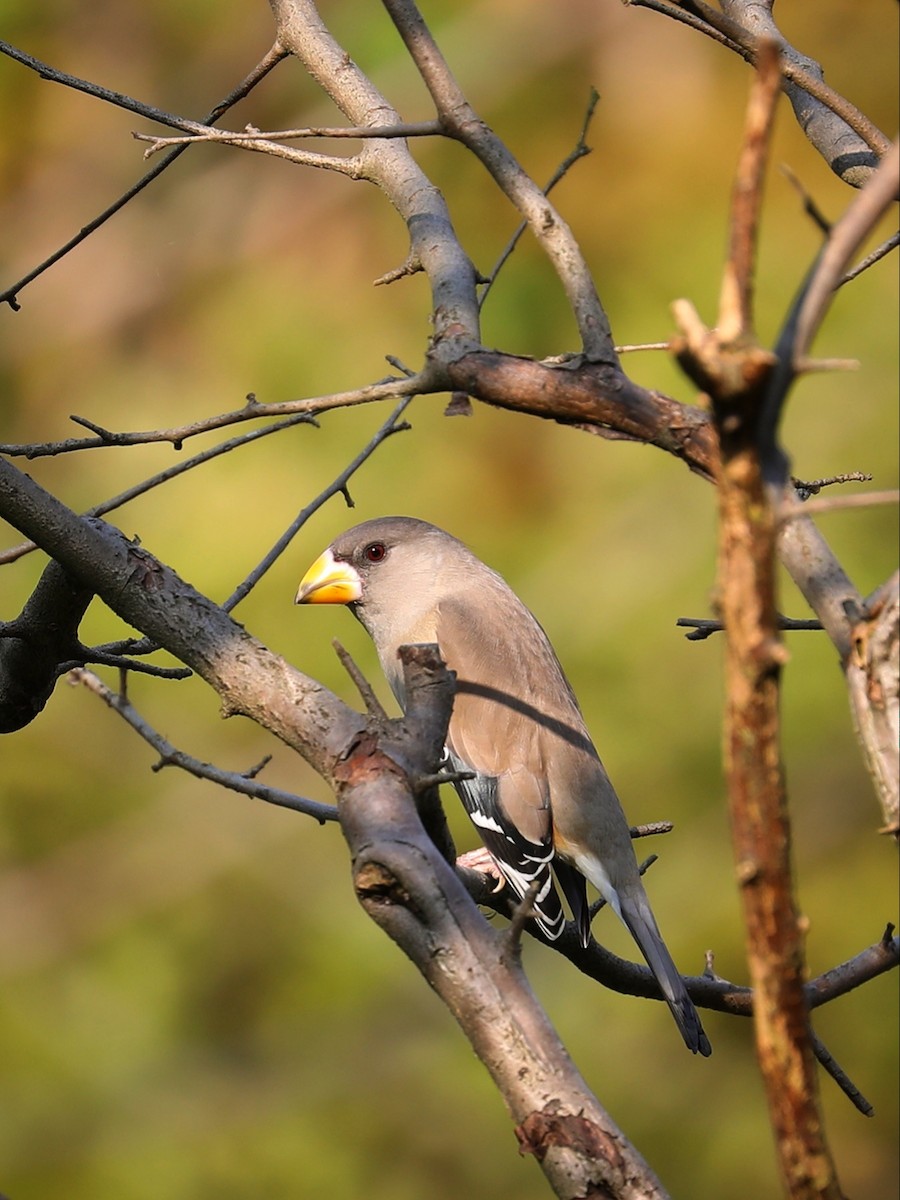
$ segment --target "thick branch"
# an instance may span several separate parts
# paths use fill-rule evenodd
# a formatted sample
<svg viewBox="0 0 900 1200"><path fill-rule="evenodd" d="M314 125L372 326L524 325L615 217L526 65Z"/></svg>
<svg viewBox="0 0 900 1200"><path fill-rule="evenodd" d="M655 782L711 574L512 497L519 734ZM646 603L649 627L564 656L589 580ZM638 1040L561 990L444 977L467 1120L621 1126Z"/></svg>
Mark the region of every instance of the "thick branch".
<svg viewBox="0 0 900 1200"><path fill-rule="evenodd" d="M678 357L692 378L701 379L711 397L720 448L718 589L726 637L726 692L723 739L724 758L736 869L745 919L749 972L753 988L756 1044L782 1176L792 1200L839 1200L841 1193L822 1126L814 1054L804 988L805 966L802 927L795 900L791 858L791 830L780 744L780 671L786 655L780 637L777 604L777 539L779 522L771 480L787 476L787 461L775 437L780 403L773 402L770 381L779 364L755 343L748 306L753 256L739 255L745 277L735 308L740 318L724 333L706 329L686 303L679 308L686 339ZM747 174L757 188L762 186L761 164L766 154L773 98L771 53L764 53L751 94L742 162L754 164ZM732 205L732 246L756 209L737 186Z"/></svg>
<svg viewBox="0 0 900 1200"><path fill-rule="evenodd" d="M617 439L634 440L657 446L683 460L690 469L707 478L714 477L717 452L708 416L702 409L682 404L658 392L652 392L632 382L618 367L586 362L578 356L557 362L539 362L489 350L472 351L445 367L445 377L452 390L463 391L493 405L554 420Z"/></svg>
<svg viewBox="0 0 900 1200"><path fill-rule="evenodd" d="M477 114L466 99L415 4L410 0L383 0L435 104L442 127L476 155L523 218L557 272L576 320L586 357L592 361L615 364L617 360L609 322L598 295L593 279L572 231L541 188L529 177L504 143Z"/></svg>
<svg viewBox="0 0 900 1200"><path fill-rule="evenodd" d="M433 759L449 710L443 706L452 691L440 660L429 662L426 653L407 677L406 733L399 732L390 747L381 748L371 736L361 739L339 772L339 813L352 857L356 890L363 907L406 953L451 1010L504 1097L515 1122L522 1151L535 1154L557 1197L597 1195L634 1200L653 1200L664 1195L653 1174L587 1088L536 999L505 937L492 929L479 914L456 875L424 832L405 778L393 762L399 757L417 775L433 770ZM421 729L430 730L423 754Z"/></svg>
<svg viewBox="0 0 900 1200"><path fill-rule="evenodd" d="M66 573L58 563L50 561L20 616L6 627L0 626L0 733L8 733L24 727L41 711L52 693L62 664L80 657L81 649L77 634L79 624L93 596L92 589Z"/></svg>
<svg viewBox="0 0 900 1200"><path fill-rule="evenodd" d="M336 763L363 722L360 717L319 684L295 670L251 636L220 609L147 552L127 540L118 530L97 519L82 519L9 463L0 457L0 514L58 561L72 578L89 587L126 621L188 665L220 694L226 715L244 714L258 721L302 754L323 777L331 780Z"/></svg>
<svg viewBox="0 0 900 1200"><path fill-rule="evenodd" d="M411 244L410 258L424 269L431 284L436 344L444 338L477 344L480 338L475 270L456 237L445 200L417 165L403 139L366 140L358 155L361 176L377 184L406 222ZM309 73L355 126L380 126L402 124L400 116L326 29L312 0L270 0L277 27L278 43L301 61Z"/></svg>

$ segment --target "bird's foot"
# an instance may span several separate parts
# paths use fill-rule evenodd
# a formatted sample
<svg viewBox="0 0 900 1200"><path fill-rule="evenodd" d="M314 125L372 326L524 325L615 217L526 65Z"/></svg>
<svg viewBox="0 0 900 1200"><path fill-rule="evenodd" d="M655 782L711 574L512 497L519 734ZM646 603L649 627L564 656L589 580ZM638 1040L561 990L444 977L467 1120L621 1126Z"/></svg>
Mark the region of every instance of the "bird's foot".
<svg viewBox="0 0 900 1200"><path fill-rule="evenodd" d="M484 846L458 856L457 861L457 866L478 871L488 876L496 881L493 890L497 894L504 889L506 881L493 855Z"/></svg>

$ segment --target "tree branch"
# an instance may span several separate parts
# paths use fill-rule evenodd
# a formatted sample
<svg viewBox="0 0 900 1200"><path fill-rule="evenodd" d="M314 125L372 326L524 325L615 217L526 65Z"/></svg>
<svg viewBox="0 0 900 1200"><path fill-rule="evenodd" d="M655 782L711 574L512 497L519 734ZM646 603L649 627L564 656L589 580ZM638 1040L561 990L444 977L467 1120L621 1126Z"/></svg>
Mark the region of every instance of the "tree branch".
<svg viewBox="0 0 900 1200"><path fill-rule="evenodd" d="M463 94L415 4L410 0L384 0L385 6L396 26L434 102L442 127L476 155L523 218L555 269L564 289L578 326L584 354L589 361L611 364L618 363L609 322L598 295L593 279L570 228L539 187L526 173L505 145L476 113Z"/></svg>
<svg viewBox="0 0 900 1200"><path fill-rule="evenodd" d="M741 253L742 270L748 278L733 285L739 317L723 332L704 329L692 310L681 309L685 339L679 360L710 394L722 460L717 485L719 504L718 594L726 635L726 697L723 741L735 862L745 920L749 971L754 993L754 1021L758 1054L783 1181L792 1200L840 1200L840 1189L823 1128L805 995L803 930L795 901L790 852L791 829L780 747L780 675L785 656L778 625L776 572L778 520L766 482L786 471L786 460L774 436L779 405L772 407L769 379L776 361L756 345L747 304L753 256ZM750 96L743 161L750 163L746 179L759 189L771 122L773 54L759 54L759 72ZM732 244L743 244L756 203L745 198L743 182L735 189L732 206Z"/></svg>
<svg viewBox="0 0 900 1200"><path fill-rule="evenodd" d="M71 679L96 695L158 752L160 758L153 771L169 766L176 766L200 779L205 779L227 789L315 818L321 824L338 819L336 806L321 803L257 782L254 773L237 774L202 761L176 748L147 722L130 703L124 693L117 693L105 685L93 672L81 668L71 671Z"/></svg>
<svg viewBox="0 0 900 1200"><path fill-rule="evenodd" d="M19 309L18 294L27 286L93 233L168 168L187 147L178 147L168 154L119 198L84 226L61 247L22 278L0 293L0 303L7 302L14 311ZM205 119L206 124L213 122L247 95L287 55L277 44L262 59L237 87L208 113ZM94 86L53 69L0 40L0 51L36 71L43 77L83 90ZM117 92L100 97L107 100Z"/></svg>
<svg viewBox="0 0 900 1200"><path fill-rule="evenodd" d="M664 1195L657 1179L587 1088L531 991L517 958L508 954L507 941L481 918L458 879L423 830L404 776L393 763L399 756L418 774L434 769L434 753L442 740L453 685L439 660L429 662L427 657L406 666L406 732L387 754L371 738L361 739L341 768L338 793L341 826L350 848L356 892L365 910L406 953L450 1009L506 1100L523 1150L535 1155L557 1197L598 1194L635 1200L658 1200ZM422 727L431 731L423 750Z"/></svg>

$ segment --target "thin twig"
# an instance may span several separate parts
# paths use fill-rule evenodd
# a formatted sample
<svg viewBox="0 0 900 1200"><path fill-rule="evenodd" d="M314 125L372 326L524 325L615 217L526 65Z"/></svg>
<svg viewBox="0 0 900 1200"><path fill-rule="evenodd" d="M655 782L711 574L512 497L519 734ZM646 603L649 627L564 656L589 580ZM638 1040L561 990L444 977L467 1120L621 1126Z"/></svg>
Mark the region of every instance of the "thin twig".
<svg viewBox="0 0 900 1200"><path fill-rule="evenodd" d="M724 630L724 625L720 620L712 619L688 618L678 618L675 623L676 627L688 628L692 630L685 635L687 640L698 641L707 639L713 634ZM778 615L778 628L783 631L821 631L823 627L821 622L815 619L794 619Z"/></svg>
<svg viewBox="0 0 900 1200"><path fill-rule="evenodd" d="M629 832L632 839L665 834L673 831L674 827L673 822L665 820L646 823L630 827Z"/></svg>
<svg viewBox="0 0 900 1200"><path fill-rule="evenodd" d="M868 146L879 155L885 153L890 141L853 105L803 66L798 52L785 41L773 24L768 31L770 36L776 36L785 52L781 68L784 79L796 85L817 100L837 116ZM737 22L700 0L690 0L689 11L678 2L668 3L663 0L630 0L634 7L643 7L651 9L687 25L739 54L751 65L755 64L759 39Z"/></svg>
<svg viewBox="0 0 900 1200"><path fill-rule="evenodd" d="M136 131L131 134L134 140L151 143L143 156L147 158L166 148L204 142L230 144L262 140L273 142L311 138L334 139L412 138L443 135L443 130L436 120L377 126L349 126L315 127L270 131L261 131L249 125L242 131L232 131L213 128L185 136L162 137Z"/></svg>
<svg viewBox="0 0 900 1200"><path fill-rule="evenodd" d="M853 268L844 274L839 280L836 286L840 287L856 278L875 264L900 245L900 232L894 234L864 258Z"/></svg>
<svg viewBox="0 0 900 1200"><path fill-rule="evenodd" d="M591 148L586 143L586 138L599 98L597 91L591 88L587 107L577 142L570 153L563 159L543 189L544 195L548 195L563 178L577 161L591 152ZM524 220L517 228L483 283L479 298L479 310L483 307L489 293L500 271L514 251L522 235L528 229L528 223Z"/></svg>
<svg viewBox="0 0 900 1200"><path fill-rule="evenodd" d="M386 712L371 685L350 654L338 640L334 638L332 645L341 663L345 669L359 692L368 713L380 725L387 725L389 719Z"/></svg>
<svg viewBox="0 0 900 1200"><path fill-rule="evenodd" d="M863 189L856 196L841 219L835 224L802 294L797 310L795 331L791 340L794 361L806 355L850 260L863 240L867 237L883 214L898 199L898 166L900 162L900 148L896 141L886 154L880 166Z"/></svg>
<svg viewBox="0 0 900 1200"><path fill-rule="evenodd" d="M811 1029L810 1034L815 1054L819 1063L833 1079L859 1112L868 1117L874 1116L874 1110L873 1106L853 1082L818 1036Z"/></svg>
<svg viewBox="0 0 900 1200"><path fill-rule="evenodd" d="M590 361L617 364L609 322L597 292L593 278L571 229L540 188L526 173L508 148L476 113L467 100L413 0L384 0L384 4L433 100L445 132L459 140L481 161L499 187L522 216L556 272L565 292L577 324L584 352Z"/></svg>
<svg viewBox="0 0 900 1200"><path fill-rule="evenodd" d="M399 420L413 397L405 396L367 444L329 486L320 493L315 499L305 506L260 562L232 593L222 606L229 613L247 595L285 550L308 519L334 495L342 493L350 508L352 504L347 486L350 479L384 441L395 434L410 429L409 423Z"/></svg>
<svg viewBox="0 0 900 1200"><path fill-rule="evenodd" d="M795 520L799 517L841 510L887 505L897 505L900 501L900 490L893 489L880 491L866 492L848 496L829 496L786 507L780 512L779 519L782 524Z"/></svg>
<svg viewBox="0 0 900 1200"><path fill-rule="evenodd" d="M152 489L190 470L234 449L251 443L261 438L298 424L317 424L309 414L297 414L279 422L241 434L175 465L127 489L116 496L89 509L84 515L88 517L97 517L111 512ZM34 542L27 541L0 552L0 565L12 562L37 548Z"/></svg>
<svg viewBox="0 0 900 1200"><path fill-rule="evenodd" d="M158 770L170 765L179 767L189 773L245 795L313 817L321 823L337 820L337 811L335 807L257 783L248 773L242 774L227 771L196 759L173 746L144 720L123 695L114 692L91 671L80 668L69 673L73 682L84 685L124 719L133 729L159 753L160 761L153 769Z"/></svg>
<svg viewBox="0 0 900 1200"><path fill-rule="evenodd" d="M80 229L78 233L14 284L0 293L0 303L7 302L15 312L19 307L17 296L28 285L88 237L151 183L181 155L186 147L181 147L170 153L108 207ZM286 51L276 44L272 47L258 64L230 94L207 114L205 121L209 125L247 95L274 67L286 57ZM63 77L48 66L0 41L0 51L37 71L44 78L65 82L73 77Z"/></svg>
<svg viewBox="0 0 900 1200"><path fill-rule="evenodd" d="M60 442L33 444L0 444L0 452L11 457L25 457L29 459L97 448L169 442L178 447L188 439L211 431L247 421L303 413L309 416L339 408L355 406L381 400L397 398L435 390L437 385L431 382L425 372L402 381L392 378L354 390L295 400L260 404L252 394L242 408L180 426L156 430L129 432L103 431L96 437L71 439Z"/></svg>
<svg viewBox="0 0 900 1200"><path fill-rule="evenodd" d="M825 217L812 197L796 174L788 164L782 163L780 167L781 172L798 192L803 202L803 209L823 234L827 236L830 232L832 223Z"/></svg>
<svg viewBox="0 0 900 1200"><path fill-rule="evenodd" d="M671 351L671 341L634 344L618 345L615 348L618 355L643 351Z"/></svg>
<svg viewBox="0 0 900 1200"><path fill-rule="evenodd" d="M85 646L82 653L78 658L59 665L58 674L60 676L90 665L115 667L120 671L123 682L123 693L127 674L131 672L168 680L181 680L191 677L193 673L188 667L164 667L156 664L146 663L129 656L108 652L102 648Z"/></svg>

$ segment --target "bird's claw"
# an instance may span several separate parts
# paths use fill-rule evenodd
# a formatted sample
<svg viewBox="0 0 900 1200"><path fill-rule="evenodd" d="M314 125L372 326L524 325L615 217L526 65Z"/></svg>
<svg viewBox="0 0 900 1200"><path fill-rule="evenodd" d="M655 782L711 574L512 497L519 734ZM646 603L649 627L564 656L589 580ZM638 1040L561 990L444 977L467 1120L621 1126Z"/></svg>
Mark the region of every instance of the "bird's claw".
<svg viewBox="0 0 900 1200"><path fill-rule="evenodd" d="M495 894L501 892L506 885L506 881L493 855L484 846L480 848L467 852L457 858L457 866L478 871L490 877L496 881L492 890Z"/></svg>

